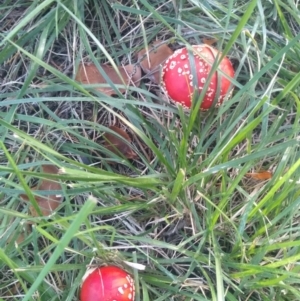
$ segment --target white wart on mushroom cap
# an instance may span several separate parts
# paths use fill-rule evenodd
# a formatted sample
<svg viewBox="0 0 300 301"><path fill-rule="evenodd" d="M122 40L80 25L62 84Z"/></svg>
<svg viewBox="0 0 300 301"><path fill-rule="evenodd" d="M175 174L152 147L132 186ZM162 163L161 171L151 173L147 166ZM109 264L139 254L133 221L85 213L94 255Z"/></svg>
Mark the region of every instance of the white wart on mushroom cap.
<svg viewBox="0 0 300 301"><path fill-rule="evenodd" d="M174 102L182 105L183 107L190 108L192 104L193 95L195 91L193 77L190 64L189 55L187 48L181 48L183 49L176 50L172 56L170 56L164 65L162 76L162 86L168 95ZM215 59L220 55L219 51L205 44L192 46L195 62L195 69L197 76L197 81L198 85L197 89L200 94L205 84ZM212 105L217 94L218 85L220 85L218 98L216 106L219 106L223 101L231 85L231 81L217 72L214 72L211 78L200 108L202 110L208 110ZM226 56L217 68L227 75L232 78L234 77L234 70L230 61Z"/></svg>

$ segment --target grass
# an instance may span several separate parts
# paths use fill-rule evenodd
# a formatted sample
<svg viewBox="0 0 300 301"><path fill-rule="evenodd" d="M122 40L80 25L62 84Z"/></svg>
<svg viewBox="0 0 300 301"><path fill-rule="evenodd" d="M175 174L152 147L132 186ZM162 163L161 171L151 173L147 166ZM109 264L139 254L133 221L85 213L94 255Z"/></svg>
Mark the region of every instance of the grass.
<svg viewBox="0 0 300 301"><path fill-rule="evenodd" d="M81 279L88 266L111 264L123 265L134 277L137 289L136 301L175 301L210 300L215 301L300 300L300 276L299 181L300 177L299 134L300 101L299 96L299 57L300 53L298 3L294 1L183 1L73 1L69 0L23 1L3 0L0 5L0 126L0 300L77 300ZM217 39L217 47L232 60L236 71L234 96L221 106L206 113L199 113L196 107L188 113L165 102L159 88L144 77L140 87L129 87L125 94L111 98L73 80L80 60L116 64L136 63L136 53L155 39L166 41L174 50L186 44L198 44L205 38ZM55 213L48 217L33 217L20 197L21 193L34 194L30 187L40 178L50 177L40 172L40 166L48 162L62 168L65 172L51 177L61 183L64 200ZM119 122L131 135L137 160L129 161L105 150L101 139L108 126ZM251 178L249 174L262 170L272 171L272 177L264 181ZM130 267L125 262L139 263L145 266L145 271ZM33 223L32 230L28 232L28 223ZM17 240L23 232L24 241Z"/></svg>

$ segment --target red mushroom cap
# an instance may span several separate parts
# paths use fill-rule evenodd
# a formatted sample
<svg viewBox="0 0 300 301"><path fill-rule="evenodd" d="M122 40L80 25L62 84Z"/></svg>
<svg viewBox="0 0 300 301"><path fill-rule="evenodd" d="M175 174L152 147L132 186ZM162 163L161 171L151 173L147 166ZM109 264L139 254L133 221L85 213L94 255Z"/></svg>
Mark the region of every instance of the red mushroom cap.
<svg viewBox="0 0 300 301"><path fill-rule="evenodd" d="M134 301L135 293L135 289L133 280L131 276L125 271L118 267L114 266L106 266L87 271L86 275L83 278L80 294L80 300L83 301Z"/></svg>
<svg viewBox="0 0 300 301"><path fill-rule="evenodd" d="M173 55L171 55L163 66L162 75L162 86L173 101L180 104L185 107L190 108L192 103L193 95L194 91L192 71L190 65L189 54L187 48L183 48L175 51ZM215 59L221 55L219 51L205 44L192 46L195 62L195 71L197 72L198 90L200 94L205 84L207 78L210 72ZM201 104L200 110L204 111L209 109L212 105L216 96L217 96L218 85L220 85L216 108L223 102L232 82L220 73L221 72L215 71L212 76L208 88ZM230 60L226 57L224 57L217 69L232 78L234 77L234 70Z"/></svg>

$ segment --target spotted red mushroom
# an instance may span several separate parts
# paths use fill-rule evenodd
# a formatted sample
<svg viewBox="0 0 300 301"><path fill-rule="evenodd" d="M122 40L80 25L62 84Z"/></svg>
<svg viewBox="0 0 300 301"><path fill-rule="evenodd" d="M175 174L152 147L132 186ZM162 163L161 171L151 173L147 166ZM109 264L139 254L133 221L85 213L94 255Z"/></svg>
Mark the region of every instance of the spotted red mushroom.
<svg viewBox="0 0 300 301"><path fill-rule="evenodd" d="M131 276L127 272L120 268L115 266L106 266L98 268L89 270L83 278L80 294L80 301L134 301L135 295L135 291L134 282Z"/></svg>
<svg viewBox="0 0 300 301"><path fill-rule="evenodd" d="M183 107L190 108L192 104L193 95L195 91L194 86L196 82L198 86L197 88L200 95L201 92L205 84L214 62L220 55L220 52L212 47L204 44L202 45L196 45L192 46L194 63L194 71L197 75L197 80L193 80L193 72L190 63L189 54L187 48L178 49L174 54L169 57L163 67L162 74L162 86L168 95L174 102L182 105ZM204 111L209 109L217 97L216 104L217 108L224 100L227 94L228 98L233 90L229 91L231 84L230 79L226 78L222 73L226 74L230 78L234 78L234 70L230 60L226 57L224 57L219 66L217 71L213 73L207 90L201 104L200 110Z"/></svg>

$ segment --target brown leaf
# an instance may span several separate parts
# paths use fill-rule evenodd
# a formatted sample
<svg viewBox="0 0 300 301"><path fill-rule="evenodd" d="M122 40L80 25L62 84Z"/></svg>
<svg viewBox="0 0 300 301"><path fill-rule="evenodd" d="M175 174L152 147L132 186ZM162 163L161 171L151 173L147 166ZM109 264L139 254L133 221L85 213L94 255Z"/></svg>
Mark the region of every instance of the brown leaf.
<svg viewBox="0 0 300 301"><path fill-rule="evenodd" d="M148 51L145 49L141 50L138 54L138 60L140 63L140 65L143 70L147 75L150 80L156 84L160 84L160 67L173 52L166 44L162 44L162 41L155 41L150 47L149 45Z"/></svg>
<svg viewBox="0 0 300 301"><path fill-rule="evenodd" d="M256 180L267 180L272 178L272 173L268 171L259 171L261 172L247 173L245 174L246 176Z"/></svg>
<svg viewBox="0 0 300 301"><path fill-rule="evenodd" d="M35 196L35 199L39 206L42 213L42 215L47 216L51 214L60 204L64 196L60 195L49 195L47 196ZM30 189L33 191L38 190L44 190L48 191L57 190L61 190L62 188L61 184L52 180L47 179L43 179L40 183L40 184ZM53 174L58 174L59 170L56 166L52 165L42 165L42 169L44 173ZM30 210L32 215L35 216L39 216L39 215L36 211L33 206L30 206ZM28 195L22 194L20 196L23 200L28 201L29 201Z"/></svg>
<svg viewBox="0 0 300 301"><path fill-rule="evenodd" d="M118 70L121 76L121 78L114 68L108 65L101 65L101 66L106 74L114 84L127 85L134 85L139 86L141 78L141 70L139 66L134 65L118 66ZM89 63L80 63L75 79L83 84L106 84L107 82L98 69L95 64ZM108 86L104 87L95 88L99 91L107 95L111 95L116 94L115 90ZM126 88L121 88L118 90L122 93L126 92Z"/></svg>
<svg viewBox="0 0 300 301"><path fill-rule="evenodd" d="M3 295L4 296L9 296L14 297L16 295L21 295L22 293L22 287L19 281L17 280L13 282L6 286L5 287L4 292L2 289L1 292ZM6 297L8 298L6 299L12 299L10 298Z"/></svg>
<svg viewBox="0 0 300 301"><path fill-rule="evenodd" d="M217 39L213 38L203 38L202 41L203 43L208 45L211 46L217 43L218 41Z"/></svg>
<svg viewBox="0 0 300 301"><path fill-rule="evenodd" d="M104 136L105 141L104 146L110 151L118 155L122 155L128 159L134 159L138 156L137 155L132 149L125 141L114 134L112 133L105 133ZM131 142L131 138L129 136L125 131L120 128L116 126L110 126L109 129L113 131L117 134L124 138L124 139L130 143Z"/></svg>
<svg viewBox="0 0 300 301"><path fill-rule="evenodd" d="M8 243L10 243L12 240L13 238L14 243L20 244L29 236L32 231L32 229L30 223L25 222L25 223L22 227L21 232L16 235L15 231L8 237L7 242Z"/></svg>
<svg viewBox="0 0 300 301"><path fill-rule="evenodd" d="M140 84L142 74L141 72L141 68L136 64L128 64L130 65L125 65L124 68L126 72L127 76L129 76L129 79L137 86L141 85Z"/></svg>

